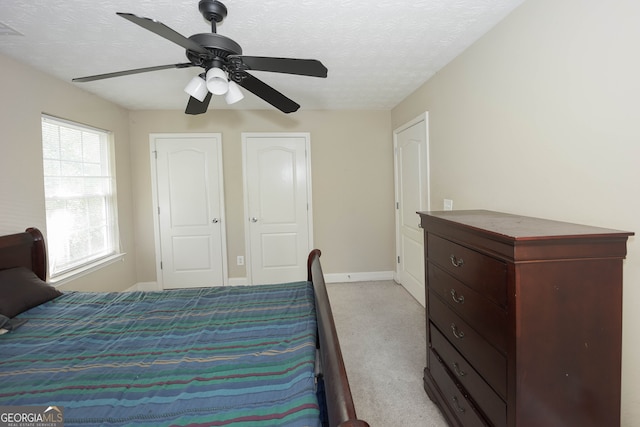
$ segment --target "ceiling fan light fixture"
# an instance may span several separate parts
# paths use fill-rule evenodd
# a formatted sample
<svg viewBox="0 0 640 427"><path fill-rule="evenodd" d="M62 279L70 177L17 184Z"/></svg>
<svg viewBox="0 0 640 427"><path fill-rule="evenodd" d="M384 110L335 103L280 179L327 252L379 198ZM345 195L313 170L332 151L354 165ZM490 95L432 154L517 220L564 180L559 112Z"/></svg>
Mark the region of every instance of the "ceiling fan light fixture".
<svg viewBox="0 0 640 427"><path fill-rule="evenodd" d="M229 89L229 82L226 74L221 68L213 67L207 71L206 76L206 84L208 89L212 94L217 95L222 95L226 94Z"/></svg>
<svg viewBox="0 0 640 427"><path fill-rule="evenodd" d="M201 102L203 102L208 93L208 90L206 82L203 78L199 76L194 76L190 81L185 88L184 91L191 96Z"/></svg>
<svg viewBox="0 0 640 427"><path fill-rule="evenodd" d="M235 81L230 80L228 84L228 91L225 96L225 100L228 105L233 104L243 99L244 97L239 85L234 82Z"/></svg>

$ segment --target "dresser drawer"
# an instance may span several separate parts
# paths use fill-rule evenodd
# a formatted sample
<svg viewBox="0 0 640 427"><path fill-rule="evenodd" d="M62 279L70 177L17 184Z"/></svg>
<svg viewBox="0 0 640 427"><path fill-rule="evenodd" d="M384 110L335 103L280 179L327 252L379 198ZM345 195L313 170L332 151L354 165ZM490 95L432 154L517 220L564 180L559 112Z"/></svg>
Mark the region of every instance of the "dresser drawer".
<svg viewBox="0 0 640 427"><path fill-rule="evenodd" d="M428 263L428 288L436 293L459 315L469 323L473 325L475 329L497 348L506 353L507 349L507 312L496 304L458 280L434 264Z"/></svg>
<svg viewBox="0 0 640 427"><path fill-rule="evenodd" d="M473 361L473 366L500 396L506 399L506 380L507 366L505 356L489 343L466 322L458 316L433 292L429 292L429 307L430 319L438 328L441 332L467 360Z"/></svg>
<svg viewBox="0 0 640 427"><path fill-rule="evenodd" d="M435 263L470 287L502 306L506 308L507 298L506 279L506 263L429 233L427 237L427 255L429 262Z"/></svg>
<svg viewBox="0 0 640 427"><path fill-rule="evenodd" d="M451 378L442 363L434 353L430 351L430 373L440 390L442 396L446 403L459 421L465 427L485 427L488 425L477 411L473 404L469 401Z"/></svg>
<svg viewBox="0 0 640 427"><path fill-rule="evenodd" d="M462 384L472 398L483 411L486 417L497 427L502 427L506 426L506 402L500 398L473 368L456 350L438 330L437 328L431 327L431 338L432 348L438 355L451 374ZM435 357L430 357L429 363L435 363Z"/></svg>

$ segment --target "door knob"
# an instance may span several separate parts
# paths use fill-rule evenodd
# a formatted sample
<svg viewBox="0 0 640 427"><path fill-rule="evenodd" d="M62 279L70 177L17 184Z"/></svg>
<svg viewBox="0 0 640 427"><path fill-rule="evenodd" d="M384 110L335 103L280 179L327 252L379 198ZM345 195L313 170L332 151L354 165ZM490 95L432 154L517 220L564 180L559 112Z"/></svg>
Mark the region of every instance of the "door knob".
<svg viewBox="0 0 640 427"><path fill-rule="evenodd" d="M212 223L217 224L215 223L219 223L219 219L218 218L214 218L212 221Z"/></svg>
<svg viewBox="0 0 640 427"><path fill-rule="evenodd" d="M255 223L259 220L255 217L251 217L250 221L254 223Z"/></svg>

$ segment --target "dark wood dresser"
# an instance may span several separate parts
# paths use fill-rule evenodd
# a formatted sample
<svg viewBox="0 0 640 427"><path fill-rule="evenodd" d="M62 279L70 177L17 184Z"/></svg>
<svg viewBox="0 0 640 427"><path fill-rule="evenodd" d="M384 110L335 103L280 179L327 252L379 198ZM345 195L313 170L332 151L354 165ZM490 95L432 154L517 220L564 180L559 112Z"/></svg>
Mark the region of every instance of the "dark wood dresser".
<svg viewBox="0 0 640 427"><path fill-rule="evenodd" d="M425 260L427 316L427 366L424 371L424 388L452 426L585 427L620 426L622 310L622 270L627 238L633 233L487 211L449 211L445 212L419 212L425 236Z"/></svg>

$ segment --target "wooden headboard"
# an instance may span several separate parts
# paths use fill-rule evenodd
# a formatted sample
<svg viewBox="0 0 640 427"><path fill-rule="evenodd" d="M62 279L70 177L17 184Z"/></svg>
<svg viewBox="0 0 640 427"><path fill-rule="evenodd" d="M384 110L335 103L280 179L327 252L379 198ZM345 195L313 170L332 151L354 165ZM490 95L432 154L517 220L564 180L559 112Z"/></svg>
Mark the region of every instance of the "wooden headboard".
<svg viewBox="0 0 640 427"><path fill-rule="evenodd" d="M37 276L45 282L47 279L47 258L44 238L41 232L36 228L29 228L24 232L10 235L0 236L0 270L16 267L25 267L34 271Z"/></svg>

